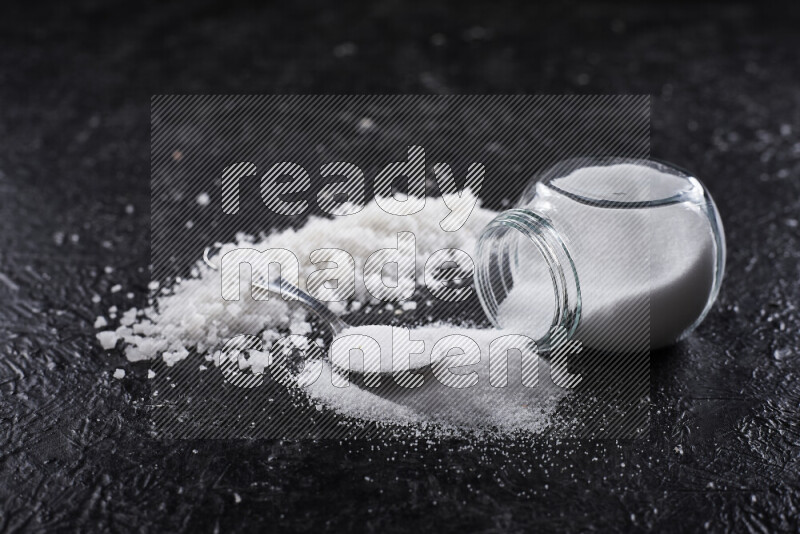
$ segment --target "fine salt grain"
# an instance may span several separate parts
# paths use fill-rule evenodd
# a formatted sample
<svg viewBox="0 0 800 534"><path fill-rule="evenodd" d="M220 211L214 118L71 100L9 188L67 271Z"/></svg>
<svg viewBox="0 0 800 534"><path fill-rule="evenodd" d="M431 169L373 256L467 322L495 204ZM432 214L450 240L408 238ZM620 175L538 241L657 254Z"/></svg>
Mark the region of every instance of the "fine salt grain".
<svg viewBox="0 0 800 534"><path fill-rule="evenodd" d="M549 364L532 352L528 352L532 368L537 370L537 383L533 385L522 383L522 352L511 351L494 361L489 357L491 342L514 332L484 328L472 328L440 323L414 328L403 335L420 345L413 348L422 352L407 355L410 345L393 344L393 328L386 325L369 325L348 328L339 334L333 344L352 335L374 339L380 348L380 362L366 363L362 360L351 362L351 369L361 372L368 368L380 368L382 375L370 375L382 382L375 387L390 385L394 379L390 373L400 360L423 380L417 388L393 388L390 402L371 392L369 385L363 389L352 384L340 388L333 379L346 380L345 373L324 361L322 376L305 388L312 398L339 413L383 423L407 424L418 422L439 425L443 428L454 427L485 429L492 428L500 431L537 433L546 429L558 404L568 391L555 386L549 378ZM454 382L465 386L445 385L445 379L420 373L431 364L446 363L450 372L459 377ZM451 344L455 335L469 338L480 351L469 356L457 345ZM497 382L498 370L505 368L506 381L503 386ZM461 378L468 373L474 375L469 383ZM307 378L300 374L297 384L302 384ZM432 354L434 345L445 348Z"/></svg>

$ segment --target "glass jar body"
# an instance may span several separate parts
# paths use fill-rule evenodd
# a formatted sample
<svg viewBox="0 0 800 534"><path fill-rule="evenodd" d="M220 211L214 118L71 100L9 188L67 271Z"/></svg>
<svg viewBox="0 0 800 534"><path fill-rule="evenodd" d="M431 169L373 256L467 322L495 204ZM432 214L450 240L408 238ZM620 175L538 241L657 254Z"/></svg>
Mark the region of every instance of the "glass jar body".
<svg viewBox="0 0 800 534"><path fill-rule="evenodd" d="M722 223L710 194L697 179L677 168L649 160L603 159L563 161L529 184L516 208L502 213L489 224L479 239L476 272L476 288L484 311L495 326L530 336L546 351L554 329L563 329L567 336L597 350L624 351L666 346L684 337L702 321L717 296L724 271L725 245Z"/></svg>

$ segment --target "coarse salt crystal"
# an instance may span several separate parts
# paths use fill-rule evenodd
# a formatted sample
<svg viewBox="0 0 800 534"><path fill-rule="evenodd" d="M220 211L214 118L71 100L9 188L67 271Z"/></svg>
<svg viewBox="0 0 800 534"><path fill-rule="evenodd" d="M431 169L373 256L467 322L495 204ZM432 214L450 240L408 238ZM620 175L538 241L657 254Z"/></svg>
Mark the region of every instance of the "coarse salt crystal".
<svg viewBox="0 0 800 534"><path fill-rule="evenodd" d="M104 350L109 350L114 348L119 340L119 336L113 331L104 331L96 334L96 337Z"/></svg>

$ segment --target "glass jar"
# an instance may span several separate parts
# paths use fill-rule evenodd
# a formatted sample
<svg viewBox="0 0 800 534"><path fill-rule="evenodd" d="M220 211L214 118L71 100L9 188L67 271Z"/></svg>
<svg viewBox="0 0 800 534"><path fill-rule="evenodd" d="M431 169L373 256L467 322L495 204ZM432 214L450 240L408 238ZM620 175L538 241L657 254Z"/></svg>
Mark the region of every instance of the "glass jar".
<svg viewBox="0 0 800 534"><path fill-rule="evenodd" d="M725 242L721 220L712 198L700 181L676 167L655 161L609 158L605 159L575 159L559 163L531 182L526 188L516 208L500 213L484 230L478 242L475 277L477 293L485 313L495 326L532 337L541 350L548 350L553 334L562 328L568 338L579 340L584 347L615 352L663 347L688 335L707 315L719 291L725 265Z"/></svg>

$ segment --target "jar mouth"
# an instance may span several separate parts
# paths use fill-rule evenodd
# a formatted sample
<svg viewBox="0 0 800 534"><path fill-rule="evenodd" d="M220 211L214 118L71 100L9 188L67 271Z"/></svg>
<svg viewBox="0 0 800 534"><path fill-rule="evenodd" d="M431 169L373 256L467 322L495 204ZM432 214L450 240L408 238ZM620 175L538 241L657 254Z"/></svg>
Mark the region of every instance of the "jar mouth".
<svg viewBox="0 0 800 534"><path fill-rule="evenodd" d="M551 339L558 329L563 329L568 339L574 334L580 321L581 307L580 287L577 272L567 246L549 220L528 209L512 209L499 214L485 228L478 242L475 283L480 303L486 315L495 327L501 329L513 329L515 333L529 336L535 341L539 350L550 351Z"/></svg>
<svg viewBox="0 0 800 534"><path fill-rule="evenodd" d="M599 158L575 158L562 161L547 170L537 182L544 186L576 201L585 204L600 207L622 209L630 208L637 209L669 205L689 201L697 201L705 196L703 185L689 173L675 166L654 160L616 157L601 157ZM528 189L523 195L522 206L533 196L534 191ZM659 180L651 180L649 174L659 173Z"/></svg>

